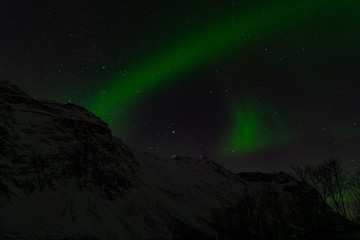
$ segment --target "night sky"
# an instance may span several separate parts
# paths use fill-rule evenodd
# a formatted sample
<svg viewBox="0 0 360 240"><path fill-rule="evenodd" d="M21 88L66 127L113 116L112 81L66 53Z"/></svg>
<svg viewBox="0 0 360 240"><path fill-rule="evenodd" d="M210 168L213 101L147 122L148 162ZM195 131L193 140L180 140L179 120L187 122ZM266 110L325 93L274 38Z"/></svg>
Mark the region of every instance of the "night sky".
<svg viewBox="0 0 360 240"><path fill-rule="evenodd" d="M292 165L316 164L330 157L337 157L343 162L352 165L360 161L360 4L358 0L325 0L179 1L78 1L0 0L0 77L13 82L30 94L38 98L55 100L63 103L70 102L86 107L108 123L114 135L118 136L129 146L163 156L169 156L173 154L195 156L203 154L234 171L255 170L265 171L286 170Z"/></svg>

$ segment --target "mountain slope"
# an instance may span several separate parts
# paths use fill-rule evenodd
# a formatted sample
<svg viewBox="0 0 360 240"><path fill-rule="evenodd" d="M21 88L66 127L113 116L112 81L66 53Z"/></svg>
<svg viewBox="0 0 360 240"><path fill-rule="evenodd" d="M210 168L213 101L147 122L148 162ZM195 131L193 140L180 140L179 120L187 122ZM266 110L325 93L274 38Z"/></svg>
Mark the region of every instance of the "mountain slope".
<svg viewBox="0 0 360 240"><path fill-rule="evenodd" d="M131 150L117 137L112 136L107 124L84 108L71 104L64 104L32 98L9 82L0 80L0 239L158 239L299 239L328 231L329 238L313 238L317 239L329 239L342 231L350 231L350 225L343 219L333 214L330 209L310 186L300 183L285 173L268 174L258 173L247 173L235 174L203 156L193 157L176 156L165 158ZM340 225L345 227L339 230Z"/></svg>

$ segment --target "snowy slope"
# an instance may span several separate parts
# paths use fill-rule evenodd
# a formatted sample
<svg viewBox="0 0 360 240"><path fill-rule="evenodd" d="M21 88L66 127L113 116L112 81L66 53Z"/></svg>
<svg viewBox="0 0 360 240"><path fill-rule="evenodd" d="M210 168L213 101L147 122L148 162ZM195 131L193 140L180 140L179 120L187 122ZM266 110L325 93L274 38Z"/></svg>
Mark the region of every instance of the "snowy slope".
<svg viewBox="0 0 360 240"><path fill-rule="evenodd" d="M235 174L203 156L195 157L174 156L160 157L143 152L133 151L123 144L119 138L112 136L107 124L84 108L74 105L34 99L26 94L13 84L0 80L0 239L187 239L191 236L200 239L222 239L225 233L215 224L218 220L225 222L220 218L222 209L238 209L246 197L255 203L260 196L264 196L269 200L275 191L280 197L274 201L280 201L285 213L289 214L302 202L311 204L310 212L318 216L329 210L314 190L301 184L285 173L270 174L252 173ZM252 204L258 209L263 209L258 204Z"/></svg>

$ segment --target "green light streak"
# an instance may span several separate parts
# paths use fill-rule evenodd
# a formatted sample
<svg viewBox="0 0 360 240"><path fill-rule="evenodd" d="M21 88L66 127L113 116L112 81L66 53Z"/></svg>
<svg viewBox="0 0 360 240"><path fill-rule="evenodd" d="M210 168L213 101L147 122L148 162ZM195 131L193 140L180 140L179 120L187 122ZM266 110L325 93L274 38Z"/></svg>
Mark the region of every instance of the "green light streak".
<svg viewBox="0 0 360 240"><path fill-rule="evenodd" d="M106 121L111 121L122 110L135 102L139 97L139 92L145 94L163 87L180 75L193 71L197 65L201 65L237 50L251 40L248 36L257 36L267 34L290 25L294 26L295 22L308 21L310 17L316 16L316 11L324 8L324 6L330 7L335 1L325 1L321 0L315 1L303 0L305 1L286 1L278 5L261 7L246 15L227 17L212 26L208 27L198 33L190 34L183 39L164 49L162 52L151 58L131 70L127 76L111 79L103 89L107 89L107 93L97 95L88 101L86 107L91 111Z"/></svg>
<svg viewBox="0 0 360 240"><path fill-rule="evenodd" d="M233 132L233 136L231 137L230 144L231 151L235 151L233 150L244 152L250 151L255 148L260 144L259 139L260 141L259 131L262 126L260 119L260 117L254 108L244 108L242 109L236 105L233 110L234 118L235 120Z"/></svg>
<svg viewBox="0 0 360 240"><path fill-rule="evenodd" d="M271 106L260 106L253 100L244 100L240 103L234 102L231 107L232 119L230 124L228 133L223 137L224 141L220 145L220 152L225 156L243 154L269 149L270 148L281 144L285 144L290 141L295 141L298 136L294 133L290 133L290 131L284 131L284 123L279 113L277 113Z"/></svg>

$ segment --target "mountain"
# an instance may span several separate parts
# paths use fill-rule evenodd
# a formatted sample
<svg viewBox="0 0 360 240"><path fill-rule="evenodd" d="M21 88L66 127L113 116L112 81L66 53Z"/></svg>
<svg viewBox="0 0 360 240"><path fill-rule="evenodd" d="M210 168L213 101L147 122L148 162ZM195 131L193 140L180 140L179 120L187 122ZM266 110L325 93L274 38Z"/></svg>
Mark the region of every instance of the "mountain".
<svg viewBox="0 0 360 240"><path fill-rule="evenodd" d="M334 213L313 188L292 178L289 174L282 172L270 174L260 173L233 173L205 156L189 157L175 155L171 157L161 157L130 149L118 138L112 135L106 123L92 113L81 107L70 103L66 104L37 99L28 95L12 83L0 79L0 239L68 239L260 239L340 239L341 236L348 237L357 227Z"/></svg>

